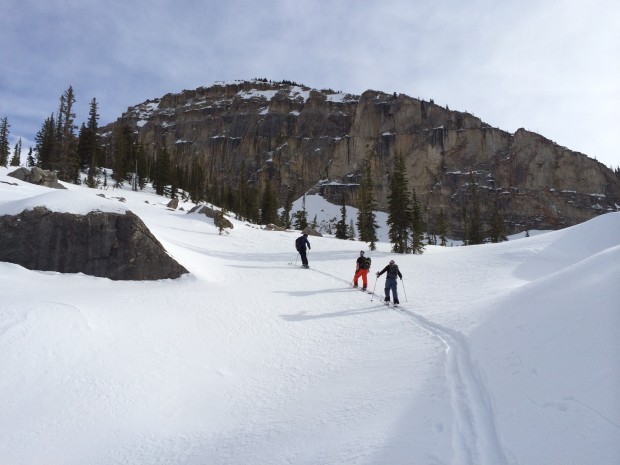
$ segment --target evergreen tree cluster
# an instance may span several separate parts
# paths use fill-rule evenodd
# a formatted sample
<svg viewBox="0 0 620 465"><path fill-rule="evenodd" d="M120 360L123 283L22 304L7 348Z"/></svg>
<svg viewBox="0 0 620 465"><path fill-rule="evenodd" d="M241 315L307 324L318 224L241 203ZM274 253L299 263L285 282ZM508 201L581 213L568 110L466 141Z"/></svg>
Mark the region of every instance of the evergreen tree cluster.
<svg viewBox="0 0 620 465"><path fill-rule="evenodd" d="M492 206L490 221L486 227L482 224L480 216L480 202L478 192L478 184L474 177L473 171L469 173L469 187L470 191L469 204L469 211L464 205L462 217L465 231L465 245L475 245L487 242L497 243L508 240L505 230L505 221L496 203Z"/></svg>
<svg viewBox="0 0 620 465"><path fill-rule="evenodd" d="M370 160L366 161L359 194L357 225L360 240L364 242L368 242L370 250L375 250L378 239L377 233L378 225L376 221L376 206L375 189L372 176L372 169Z"/></svg>
<svg viewBox="0 0 620 465"><path fill-rule="evenodd" d="M75 133L76 129L74 107L76 99L71 85L61 96L58 111L45 120L41 130L36 135L37 166L43 169L55 171L61 181L79 183L79 176L78 139Z"/></svg>
<svg viewBox="0 0 620 465"><path fill-rule="evenodd" d="M389 230L388 234L392 245L392 251L396 253L411 253L420 254L424 252L423 235L423 224L421 208L415 190L409 191L409 183L406 172L403 156L397 156L394 160L394 168L390 178L388 201L388 224Z"/></svg>
<svg viewBox="0 0 620 465"><path fill-rule="evenodd" d="M14 147L13 154L10 160L9 159L10 150L9 143L10 125L6 116L0 122L0 166L7 167L7 164L11 166L19 166L20 164L22 148L22 141L20 137Z"/></svg>

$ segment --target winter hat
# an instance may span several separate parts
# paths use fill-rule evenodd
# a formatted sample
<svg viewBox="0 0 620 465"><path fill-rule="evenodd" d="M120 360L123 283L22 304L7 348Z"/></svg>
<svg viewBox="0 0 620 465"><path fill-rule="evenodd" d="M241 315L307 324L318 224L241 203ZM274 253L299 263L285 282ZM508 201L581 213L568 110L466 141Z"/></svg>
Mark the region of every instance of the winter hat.
<svg viewBox="0 0 620 465"><path fill-rule="evenodd" d="M362 250L361 252L360 250L360 255L364 255L365 252Z"/></svg>
<svg viewBox="0 0 620 465"><path fill-rule="evenodd" d="M390 260L389 264L390 263L391 264L395 264L394 260Z"/></svg>

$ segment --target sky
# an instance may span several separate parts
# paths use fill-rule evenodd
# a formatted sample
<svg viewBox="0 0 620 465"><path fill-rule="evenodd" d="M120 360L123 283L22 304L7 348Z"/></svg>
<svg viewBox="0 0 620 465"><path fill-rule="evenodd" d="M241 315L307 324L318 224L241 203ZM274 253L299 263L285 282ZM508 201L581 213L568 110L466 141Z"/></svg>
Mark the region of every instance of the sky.
<svg viewBox="0 0 620 465"><path fill-rule="evenodd" d="M495 1L491 0L456 1L364 0L233 0L222 2L155 0L143 1L5 0L0 18L0 63L4 64L0 79L0 116L9 118L12 145L22 136L24 148L33 145L34 136L48 116L57 111L60 97L70 84L75 91L77 125L88 120L88 105L94 97L99 102L100 126L116 120L128 107L157 97L223 81L251 79L290 80L312 87L359 94L369 89L404 94L474 114L492 126L514 133L519 127L537 132L561 145L586 154L613 168L620 166L620 150L616 141L620 87L620 27L620 3L614 0Z"/></svg>
<svg viewBox="0 0 620 465"><path fill-rule="evenodd" d="M181 202L182 210L167 208L168 199L156 196L152 190L95 189L64 183L66 191L36 186L9 177L10 168L0 167L0 216L42 205L54 211L84 214L90 211L135 212L173 258L190 272L179 279L152 281L116 281L84 275L31 270L0 261L0 464L93 465L221 464L376 465L391 464L481 465L620 464L620 286L620 212L608 213L571 228L511 239L504 243L462 247L427 246L422 255L391 254L388 242L378 242L375 252L359 241L310 236L309 269L301 269L293 243L299 231L271 231L230 218L234 227L222 235L207 216L190 212L191 202ZM400 305L396 308L383 305L385 277L373 275L393 258L403 274L398 283ZM373 259L368 281L369 295L350 286L360 249ZM316 195L305 199L309 214L323 220L339 216L339 208Z"/></svg>

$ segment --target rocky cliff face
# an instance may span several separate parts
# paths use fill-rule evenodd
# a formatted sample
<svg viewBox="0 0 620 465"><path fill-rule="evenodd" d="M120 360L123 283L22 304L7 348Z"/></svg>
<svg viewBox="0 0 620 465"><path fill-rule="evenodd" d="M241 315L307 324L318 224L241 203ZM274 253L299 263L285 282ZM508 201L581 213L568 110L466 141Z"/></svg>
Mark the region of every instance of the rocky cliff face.
<svg viewBox="0 0 620 465"><path fill-rule="evenodd" d="M522 129L513 134L489 126L471 114L455 111L407 96L368 91L359 96L289 84L252 81L221 84L165 96L130 108L113 124L102 130L108 134L115 125L130 125L145 148L147 155L154 158L164 145L176 163L190 165L196 159L213 180L236 183L240 175L255 183L274 182L283 200L290 188L299 196L313 189L340 204L343 192L349 204L356 205L359 178L364 164L371 163L379 209L385 210L394 157L403 155L411 188L415 188L425 210L432 230L441 207L447 216L450 235L457 237L463 234L462 211L469 208L471 176L477 181L483 220L489 216L493 205L499 205L510 232L532 229L554 229L575 224L607 211L618 210L620 203L620 182L611 170L587 156L562 147L539 135Z"/></svg>

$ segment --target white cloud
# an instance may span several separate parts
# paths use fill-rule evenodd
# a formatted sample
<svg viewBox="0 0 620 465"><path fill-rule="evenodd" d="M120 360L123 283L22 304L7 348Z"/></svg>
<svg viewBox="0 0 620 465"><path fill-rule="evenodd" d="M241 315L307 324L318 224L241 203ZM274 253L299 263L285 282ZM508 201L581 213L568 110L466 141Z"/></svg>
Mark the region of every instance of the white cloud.
<svg viewBox="0 0 620 465"><path fill-rule="evenodd" d="M180 4L169 0L125 2L116 1L97 4L8 0L7 13L0 18L1 61L9 64L0 78L0 115L7 115L15 133L32 139L45 117L56 110L59 96L71 83L76 91L78 119L86 119L90 98L98 98L102 124L116 119L128 106L172 92L208 85L216 81L262 77L276 80L287 79L319 88L328 88L358 94L367 89L403 93L476 114L485 122L512 132L520 127L529 128L572 149L579 150L609 165L620 166L620 154L611 136L615 131L615 112L620 103L620 60L615 59L620 41L620 3L606 0L502 3L480 0L466 3L454 1L422 5L408 1L298 1L268 0L260 2L237 0L220 3L193 1Z"/></svg>

